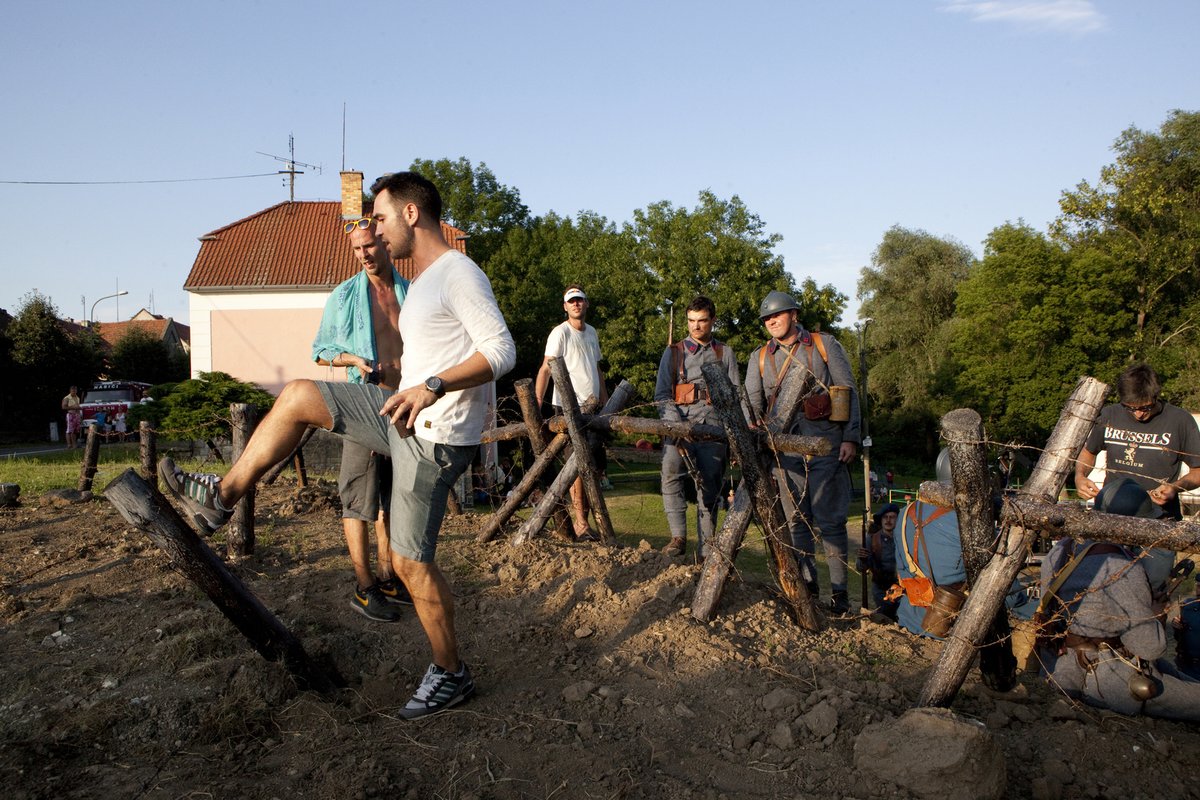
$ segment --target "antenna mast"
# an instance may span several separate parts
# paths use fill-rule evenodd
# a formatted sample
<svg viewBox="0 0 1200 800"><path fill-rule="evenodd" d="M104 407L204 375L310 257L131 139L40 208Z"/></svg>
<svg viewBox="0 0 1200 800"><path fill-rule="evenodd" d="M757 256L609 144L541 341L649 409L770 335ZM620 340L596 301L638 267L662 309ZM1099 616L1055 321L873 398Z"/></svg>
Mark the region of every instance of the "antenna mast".
<svg viewBox="0 0 1200 800"><path fill-rule="evenodd" d="M294 202L295 175L304 174L303 170L296 170L297 166L315 170L321 175L323 167L296 161L294 155L294 136L289 133L289 157L285 158L260 151L256 151L259 155L264 155L287 164L287 169L279 170L277 174L288 175L289 187L289 201Z"/></svg>

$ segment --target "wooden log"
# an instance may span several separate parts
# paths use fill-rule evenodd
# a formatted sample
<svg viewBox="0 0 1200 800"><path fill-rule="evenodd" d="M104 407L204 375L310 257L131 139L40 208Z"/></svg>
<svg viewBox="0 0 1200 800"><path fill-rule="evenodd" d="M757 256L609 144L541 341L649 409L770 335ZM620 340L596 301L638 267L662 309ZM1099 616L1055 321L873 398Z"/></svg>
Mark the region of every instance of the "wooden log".
<svg viewBox="0 0 1200 800"><path fill-rule="evenodd" d="M977 648L1002 605L1010 586L1025 562L1035 529L1005 522L996 553L984 569L951 631L948 639L918 698L917 707L949 706L968 673ZM1090 377L1083 377L1074 389L1029 480L1018 493L1021 498L1051 503L1056 498L1068 475L1073 473L1075 461L1102 408L1109 386Z"/></svg>
<svg viewBox="0 0 1200 800"><path fill-rule="evenodd" d="M667 421L659 419L625 416L590 415L585 413L583 417L585 429L592 431L656 436L693 441L726 440L725 430L719 425L682 421ZM784 453L804 455L827 455L830 451L830 445L826 439L779 433L770 435L764 431L754 430L750 434L758 440L758 446ZM483 441L500 441L514 439L526 435L528 428L524 422L485 432ZM545 422L551 432L560 433L569 430L565 416L558 415Z"/></svg>
<svg viewBox="0 0 1200 800"><path fill-rule="evenodd" d="M453 516L461 516L463 513L461 502L453 490L447 494L447 513Z"/></svg>
<svg viewBox="0 0 1200 800"><path fill-rule="evenodd" d="M527 543L540 531L553 512L556 506L561 503L578 474L578 466L574 458L567 461L527 520L512 537L511 544L517 546ZM615 413L623 408L633 396L633 386L627 381L623 380L609 398L601 413Z"/></svg>
<svg viewBox="0 0 1200 800"><path fill-rule="evenodd" d="M153 491L147 483L130 468L113 480L104 491L104 495L129 523L141 530L171 558L176 568L204 592L262 656L271 661L282 661L302 688L328 693L346 685L346 681L334 669L320 666L309 657L300 642L227 567L215 553L204 543L159 492Z"/></svg>
<svg viewBox="0 0 1200 800"><path fill-rule="evenodd" d="M291 453L268 471L261 480L264 485L272 485L282 472L289 464L296 463L298 475L303 471L303 465L302 452L304 447L312 437L317 429L315 426L309 426L305 431L299 442Z"/></svg>
<svg viewBox="0 0 1200 800"><path fill-rule="evenodd" d="M254 523L256 488L252 486L237 502L227 528L226 541L229 555L234 558L241 558L253 553L255 549L255 536ZM258 421L257 409L253 404L233 403L230 407L232 431L231 464L235 464L241 457Z"/></svg>
<svg viewBox="0 0 1200 800"><path fill-rule="evenodd" d="M88 431L77 489L81 493L91 491L97 467L101 435L98 424L88 425Z"/></svg>
<svg viewBox="0 0 1200 800"><path fill-rule="evenodd" d="M550 358L549 363L551 372L568 425L573 448L573 461L577 466L584 493L591 507L601 541L610 545L617 543L600 482L599 474L592 452L591 443L584 429L578 402L565 361L560 358Z"/></svg>
<svg viewBox="0 0 1200 800"><path fill-rule="evenodd" d="M529 433L529 438L535 457L540 456L550 444L536 396L533 380L528 378L515 382L514 387L522 413L523 421ZM555 537L565 541L572 541L574 537L569 515L564 506L558 505L555 509L552 531ZM585 404L583 411L589 415L599 407L598 398L593 404ZM540 477L535 485L541 485ZM526 497L520 497L522 504Z"/></svg>
<svg viewBox="0 0 1200 800"><path fill-rule="evenodd" d="M723 367L718 364L704 364L702 371L713 404L728 435L732 453L742 467L742 478L749 493L752 506L766 537L773 570L784 595L794 610L798 623L807 630L818 631L823 627L807 588L801 578L793 550L788 522L784 516L776 482L772 477L771 456L755 446L736 393Z"/></svg>
<svg viewBox="0 0 1200 800"><path fill-rule="evenodd" d="M951 466L955 508L962 554L968 587L974 587L982 571L994 553L996 531L983 425L980 415L972 409L958 409L950 412L942 418L942 434L948 445ZM1007 611L1002 605L993 619L980 650L980 671L987 686L998 691L1009 691L1016 682L1016 660L1012 650L1011 631Z"/></svg>
<svg viewBox="0 0 1200 800"><path fill-rule="evenodd" d="M730 512L726 516L721 529L705 563L693 599L691 611L696 620L707 621L713 619L731 569L743 541L753 514L751 495L743 480L736 491ZM806 368L802 367L795 380L785 380L776 401L776 408L780 411L775 420L769 423L766 431L756 431L760 453L763 445L782 435L782 431L789 430L800 407L801 399L812 383L812 375ZM822 455L830 451L827 441Z"/></svg>
<svg viewBox="0 0 1200 800"><path fill-rule="evenodd" d="M139 424L140 459L141 473L155 491L159 491L159 478L157 468L156 434L150 422L142 420Z"/></svg>
<svg viewBox="0 0 1200 800"><path fill-rule="evenodd" d="M477 538L478 542L485 543L496 538L504 525L521 506L530 494L539 484L553 462L569 446L569 436L560 434L547 443L540 426L535 424L536 434L530 438L537 458L496 512L489 516ZM517 382L517 393L526 419L537 420L540 416L529 378ZM553 512L556 518L556 529L561 523L563 532L569 538L573 538L569 532L569 522L561 506L556 506Z"/></svg>
<svg viewBox="0 0 1200 800"><path fill-rule="evenodd" d="M732 503L727 511L720 529L709 547L709 554L704 563L691 606L691 615L699 621L710 621L714 616L727 578L753 516L753 510L749 492L744 481L739 481Z"/></svg>

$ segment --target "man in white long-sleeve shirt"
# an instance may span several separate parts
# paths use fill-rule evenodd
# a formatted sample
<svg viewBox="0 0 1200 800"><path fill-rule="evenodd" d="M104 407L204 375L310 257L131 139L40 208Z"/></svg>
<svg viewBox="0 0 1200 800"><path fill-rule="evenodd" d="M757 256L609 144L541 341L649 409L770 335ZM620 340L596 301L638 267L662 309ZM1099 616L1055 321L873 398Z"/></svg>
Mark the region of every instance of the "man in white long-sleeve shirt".
<svg viewBox="0 0 1200 800"><path fill-rule="evenodd" d="M377 232L394 261L411 258L416 268L398 325L404 344L399 387L395 393L376 385L295 381L288 384L248 444L244 454L224 478L181 472L166 458L160 465L160 475L200 525L216 530L228 520L229 510L271 466L287 456L311 423L376 451L390 452L394 467L389 543L394 571L411 592L415 609L431 645L433 658L415 695L399 713L409 719L436 713L467 699L475 691L472 676L457 649L452 592L434 557L449 490L471 462L485 423L490 382L513 367L516 349L486 277L468 257L448 248L440 229L441 198L433 184L413 172L387 174L372 185Z"/></svg>

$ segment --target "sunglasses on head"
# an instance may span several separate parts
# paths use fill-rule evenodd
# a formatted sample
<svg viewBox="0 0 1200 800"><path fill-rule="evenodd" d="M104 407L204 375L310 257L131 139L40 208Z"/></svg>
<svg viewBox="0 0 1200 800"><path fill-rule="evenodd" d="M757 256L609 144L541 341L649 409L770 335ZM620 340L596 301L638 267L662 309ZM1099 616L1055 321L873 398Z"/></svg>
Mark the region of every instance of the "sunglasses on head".
<svg viewBox="0 0 1200 800"><path fill-rule="evenodd" d="M1154 401L1147 404L1135 406L1123 403L1121 405L1129 411L1134 413L1141 412L1143 413L1153 411L1157 405L1157 401Z"/></svg>
<svg viewBox="0 0 1200 800"><path fill-rule="evenodd" d="M356 228L364 230L368 229L374 222L371 218L364 217L355 221L348 221L343 224L343 229L346 234L352 233Z"/></svg>

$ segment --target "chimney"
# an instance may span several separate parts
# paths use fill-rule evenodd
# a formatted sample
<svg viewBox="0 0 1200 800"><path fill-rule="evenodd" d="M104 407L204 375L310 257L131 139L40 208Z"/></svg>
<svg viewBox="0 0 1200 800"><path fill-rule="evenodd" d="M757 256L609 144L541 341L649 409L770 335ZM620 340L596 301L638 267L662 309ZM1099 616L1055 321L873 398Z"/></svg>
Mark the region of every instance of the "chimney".
<svg viewBox="0 0 1200 800"><path fill-rule="evenodd" d="M341 196L342 216L343 220L357 220L363 216L362 197L363 173L355 171L344 171L340 173L341 179Z"/></svg>

